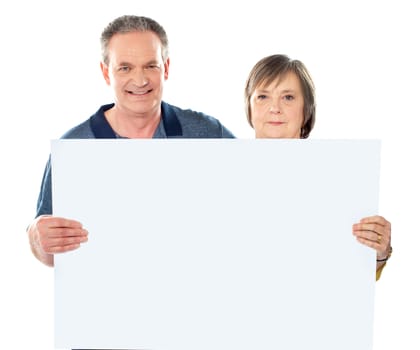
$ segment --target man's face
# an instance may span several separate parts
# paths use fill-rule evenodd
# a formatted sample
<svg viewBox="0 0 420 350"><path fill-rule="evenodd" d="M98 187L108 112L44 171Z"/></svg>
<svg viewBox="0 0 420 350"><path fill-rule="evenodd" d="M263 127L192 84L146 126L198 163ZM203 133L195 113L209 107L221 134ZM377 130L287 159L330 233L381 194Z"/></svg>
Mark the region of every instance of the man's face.
<svg viewBox="0 0 420 350"><path fill-rule="evenodd" d="M115 103L117 108L127 113L146 116L151 115L159 111L162 98L164 81L168 78L169 60L163 61L161 43L158 36L154 32L147 31L145 32L132 32L114 35L109 42L108 51L109 61L107 65L103 63L101 65L103 75L107 84L111 86L114 91Z"/></svg>

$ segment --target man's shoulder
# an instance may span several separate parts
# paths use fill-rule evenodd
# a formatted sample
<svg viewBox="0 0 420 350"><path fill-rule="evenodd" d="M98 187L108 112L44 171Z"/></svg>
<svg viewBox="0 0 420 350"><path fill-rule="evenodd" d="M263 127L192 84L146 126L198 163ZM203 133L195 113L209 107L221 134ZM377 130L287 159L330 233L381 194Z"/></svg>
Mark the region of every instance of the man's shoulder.
<svg viewBox="0 0 420 350"><path fill-rule="evenodd" d="M88 119L70 129L61 136L62 139L79 139L90 138L94 138L94 135L91 128L90 123L90 119Z"/></svg>
<svg viewBox="0 0 420 350"><path fill-rule="evenodd" d="M163 101L163 105L164 105L171 111L176 114L179 119L182 119L182 121L186 120L189 122L199 122L220 123L217 118L216 118L205 113L190 109L183 108L164 102Z"/></svg>
<svg viewBox="0 0 420 350"><path fill-rule="evenodd" d="M95 138L95 134L92 128L92 118L100 119L104 117L104 111L105 111L113 106L113 104L107 104L99 107L99 109L86 120L75 126L63 134L61 138L66 139L78 139Z"/></svg>
<svg viewBox="0 0 420 350"><path fill-rule="evenodd" d="M186 109L163 102L163 105L167 112L174 113L179 121L182 128L184 137L219 137L234 138L233 134L216 118L205 113L190 109Z"/></svg>

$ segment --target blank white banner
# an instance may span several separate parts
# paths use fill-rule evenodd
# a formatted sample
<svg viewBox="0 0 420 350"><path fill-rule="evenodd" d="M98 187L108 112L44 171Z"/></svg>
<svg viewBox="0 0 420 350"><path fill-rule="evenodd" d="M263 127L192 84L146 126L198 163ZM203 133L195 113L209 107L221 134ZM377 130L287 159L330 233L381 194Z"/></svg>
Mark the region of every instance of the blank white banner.
<svg viewBox="0 0 420 350"><path fill-rule="evenodd" d="M89 232L89 241L74 252L55 256L55 346L61 348L110 349L203 350L307 349L340 350L372 350L375 273L375 252L357 242L352 234L352 225L363 217L377 214L379 192L380 140L196 140L188 139L120 140L52 140L53 191L53 214L79 220Z"/></svg>

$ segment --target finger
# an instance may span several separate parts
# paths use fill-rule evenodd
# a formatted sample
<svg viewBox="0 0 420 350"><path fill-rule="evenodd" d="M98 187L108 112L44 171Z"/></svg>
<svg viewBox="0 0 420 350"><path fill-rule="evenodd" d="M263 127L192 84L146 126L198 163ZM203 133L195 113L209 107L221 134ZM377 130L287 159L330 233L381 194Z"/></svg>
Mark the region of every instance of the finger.
<svg viewBox="0 0 420 350"><path fill-rule="evenodd" d="M357 231L353 231L353 233L356 237L364 240L368 240L375 243L379 243L383 238L383 236L373 231L367 230L355 230Z"/></svg>
<svg viewBox="0 0 420 350"><path fill-rule="evenodd" d="M357 237L358 242L362 243L362 244L371 248L375 250L377 250L378 246L379 246L377 242L372 241L361 237Z"/></svg>
<svg viewBox="0 0 420 350"><path fill-rule="evenodd" d="M49 238L71 237L85 237L88 235L88 231L82 228L76 228L78 229L73 228L61 227L59 228L51 228L46 231L46 236Z"/></svg>
<svg viewBox="0 0 420 350"><path fill-rule="evenodd" d="M72 250L80 246L80 244L87 242L88 239L86 235L86 237L79 237L61 238L57 238L46 240L42 242L41 243L42 248L45 252L50 253Z"/></svg>
<svg viewBox="0 0 420 350"><path fill-rule="evenodd" d="M49 216L43 216L39 218L38 223L44 227L53 228L60 228L62 227L75 228L75 229L83 227L81 223L78 221L61 217Z"/></svg>
<svg viewBox="0 0 420 350"><path fill-rule="evenodd" d="M391 226L390 222L383 217L378 215L374 215L376 216L371 216L363 218L359 222L363 224L367 224L371 223L390 228Z"/></svg>
<svg viewBox="0 0 420 350"><path fill-rule="evenodd" d="M378 236L382 238L376 240L364 237L365 236L357 236L356 239L361 243L367 246L376 250L377 256L381 257L387 254L387 252L389 248L389 241L385 241L383 236Z"/></svg>
<svg viewBox="0 0 420 350"><path fill-rule="evenodd" d="M49 248L51 249L47 252L50 254L64 253L70 251L80 248L81 244L71 244L73 245L60 246Z"/></svg>
<svg viewBox="0 0 420 350"><path fill-rule="evenodd" d="M387 230L388 229L384 226L376 223L365 223L363 224L356 224L353 226L353 230L356 231L369 231L377 233L382 235L386 234Z"/></svg>
<svg viewBox="0 0 420 350"><path fill-rule="evenodd" d="M391 233L391 229L390 225L385 225L385 226L375 223L368 223L370 224L363 223L353 224L353 233L356 235L361 235L363 231L369 231L374 232L380 235L385 237L388 240L390 240Z"/></svg>

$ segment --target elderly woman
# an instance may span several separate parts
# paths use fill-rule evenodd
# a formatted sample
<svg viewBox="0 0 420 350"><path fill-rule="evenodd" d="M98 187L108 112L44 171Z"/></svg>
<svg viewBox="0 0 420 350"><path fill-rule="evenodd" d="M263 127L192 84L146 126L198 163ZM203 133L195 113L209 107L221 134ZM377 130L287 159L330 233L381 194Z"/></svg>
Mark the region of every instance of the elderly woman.
<svg viewBox="0 0 420 350"><path fill-rule="evenodd" d="M293 60L285 55L272 55L259 60L252 69L247 80L245 90L245 105L248 122L255 131L256 138L308 138L314 126L316 110L314 84L310 75L303 63L298 60ZM376 215L361 219L359 223L353 224L353 234L359 242L376 250L377 260L376 279L378 280L384 267L392 252L391 241L391 223L381 216Z"/></svg>

